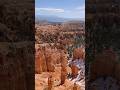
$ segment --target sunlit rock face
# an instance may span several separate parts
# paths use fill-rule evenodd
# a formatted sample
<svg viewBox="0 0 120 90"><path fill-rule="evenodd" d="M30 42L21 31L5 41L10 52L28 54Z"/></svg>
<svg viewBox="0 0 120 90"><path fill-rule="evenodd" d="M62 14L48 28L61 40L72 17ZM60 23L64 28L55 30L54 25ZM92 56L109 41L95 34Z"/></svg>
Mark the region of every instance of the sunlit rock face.
<svg viewBox="0 0 120 90"><path fill-rule="evenodd" d="M73 53L73 57L74 61L76 59L85 59L85 48L79 47L81 48L78 48L74 49Z"/></svg>
<svg viewBox="0 0 120 90"><path fill-rule="evenodd" d="M60 85L64 85L66 83L67 77L67 75L68 71L67 73L68 66L67 65L68 61L67 60L67 55L63 52L65 51L50 49L46 48L48 49L45 50L46 52L43 51L45 56L46 55L47 55L45 59L47 59L44 61L48 61L46 60L49 59L49 64L47 65L46 63L46 66L50 68L47 72L43 71L42 70L40 74L42 75L44 73L48 73L49 72L48 76L48 78L51 73L52 75L52 81L53 79L52 86L54 87L58 87ZM78 79L75 80L77 81L78 80L79 81L79 77L78 74L80 74L79 70L80 66L79 68L79 62L77 65L77 61L78 62L81 60L75 60L76 62L74 62L75 67L78 68L78 71L76 71L76 79L77 77ZM48 71L52 69L51 68L50 64L51 62L54 67L54 71L50 71ZM40 63L42 63L38 61L36 64L40 67L39 65L41 65L42 68L43 66L43 64L38 64ZM40 53L37 54L36 52L36 58L37 56L37 55L41 55L42 54ZM39 57L41 58L43 56ZM39 50L41 51L43 50ZM83 59L82 61L84 61ZM36 68L38 68L37 66ZM58 56L55 56L56 55ZM46 87L47 89L47 86Z"/></svg>
<svg viewBox="0 0 120 90"><path fill-rule="evenodd" d="M36 52L35 61L35 72L37 73L46 72L47 70L46 60L45 57L44 52L43 54L41 50L40 50Z"/></svg>
<svg viewBox="0 0 120 90"><path fill-rule="evenodd" d="M47 48L43 49L42 47L41 49L39 48L36 52L35 67L36 73L47 72L54 72L55 66L57 64L63 64L61 65L66 66L67 60L67 59L63 51L59 50L61 51L55 49Z"/></svg>
<svg viewBox="0 0 120 90"><path fill-rule="evenodd" d="M76 45L75 47L75 43L77 42L75 38L79 39L82 38L78 36L81 35L83 35L83 24L79 24L79 22L71 22L73 23L66 22L66 24L65 25L61 23L59 25L56 23L43 23L41 22L40 24L36 24L36 45L36 52L35 57L36 55L35 66L36 73L35 76L35 82L36 90L49 90L47 89L56 90L84 90L85 88L85 74L84 76L85 69L84 65L85 53L85 49L83 46L85 45ZM47 71L44 71L43 68L45 66L47 67ZM49 76L53 76L52 77L50 80ZM41 64L44 62L46 62L46 64ZM82 42L80 39L80 44Z"/></svg>
<svg viewBox="0 0 120 90"><path fill-rule="evenodd" d="M85 61L83 60L84 50L83 49L83 48L79 50L82 50L83 50L83 51L81 51L82 53L81 57L80 58L82 59L76 59L68 60L67 55L64 50L55 49L55 48L53 49L49 47L43 47L45 48L38 47L36 51L36 59L35 64L36 62L35 66L36 70L36 77L37 79L39 74L40 74L39 78L43 78L40 80L36 79L36 84L38 84L38 82L44 83L43 82L49 83L48 82L49 80L46 81L46 79L42 77L44 77L45 74L46 78L49 78L50 75L52 75L51 81L52 87L53 88L56 90L57 90L61 89L58 87L66 88L65 90L67 90L67 88L72 88L71 89L75 86L72 85L75 83L77 84L77 90L80 90L78 89L81 85L81 90L84 90L85 86L84 87L85 83L84 84L85 76L85 63L84 63ZM44 84L45 85L40 85L39 88L42 88L46 89L51 88L48 85ZM47 69L47 71L44 71L42 68L46 65ZM46 64L42 65L43 59L46 63ZM68 73L70 73L71 74L69 78ZM38 85L37 88L36 90L38 90ZM39 71L40 69L40 73Z"/></svg>

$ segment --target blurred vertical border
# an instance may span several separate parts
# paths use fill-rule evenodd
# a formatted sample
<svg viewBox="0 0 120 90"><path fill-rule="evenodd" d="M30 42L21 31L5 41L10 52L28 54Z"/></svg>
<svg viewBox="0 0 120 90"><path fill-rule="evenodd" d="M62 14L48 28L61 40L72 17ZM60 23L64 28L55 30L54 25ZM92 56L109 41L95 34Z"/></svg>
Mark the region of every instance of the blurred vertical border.
<svg viewBox="0 0 120 90"><path fill-rule="evenodd" d="M0 0L0 89L3 90L33 90L35 89L34 78L34 70L35 72L34 63L34 56L35 48L34 50L35 41L34 37L35 37L34 33L35 23L35 1L33 0Z"/></svg>

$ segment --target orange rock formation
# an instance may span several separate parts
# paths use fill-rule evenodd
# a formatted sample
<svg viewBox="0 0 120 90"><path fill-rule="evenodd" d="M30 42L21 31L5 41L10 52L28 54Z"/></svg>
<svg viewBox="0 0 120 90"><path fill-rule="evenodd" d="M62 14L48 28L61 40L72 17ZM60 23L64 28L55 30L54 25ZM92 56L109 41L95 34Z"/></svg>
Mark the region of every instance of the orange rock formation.
<svg viewBox="0 0 120 90"><path fill-rule="evenodd" d="M85 57L85 52L84 48L81 47L79 48L74 49L73 53L73 57L74 61L76 59L83 59L84 61Z"/></svg>
<svg viewBox="0 0 120 90"><path fill-rule="evenodd" d="M73 90L77 90L77 87L76 83L74 83Z"/></svg>
<svg viewBox="0 0 120 90"><path fill-rule="evenodd" d="M74 78L76 78L78 74L79 69L77 69L79 68L74 65L71 66L72 72L73 79Z"/></svg>
<svg viewBox="0 0 120 90"><path fill-rule="evenodd" d="M48 78L48 90L52 90L52 76L51 76L49 77Z"/></svg>
<svg viewBox="0 0 120 90"><path fill-rule="evenodd" d="M61 55L61 85L64 84L65 81L67 77L66 78L67 72L67 68L66 70L67 64L67 57L66 59L65 54L62 50Z"/></svg>

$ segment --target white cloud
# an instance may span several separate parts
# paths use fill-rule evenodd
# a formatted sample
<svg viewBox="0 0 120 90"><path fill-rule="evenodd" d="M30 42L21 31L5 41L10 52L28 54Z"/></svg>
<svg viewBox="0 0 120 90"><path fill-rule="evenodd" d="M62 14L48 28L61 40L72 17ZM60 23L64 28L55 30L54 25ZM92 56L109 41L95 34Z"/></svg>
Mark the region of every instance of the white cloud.
<svg viewBox="0 0 120 90"><path fill-rule="evenodd" d="M85 5L80 5L82 6L74 7L73 9L69 9L55 8L35 8L35 14L38 15L52 15L56 16L70 18L68 17L73 18L85 18Z"/></svg>
<svg viewBox="0 0 120 90"><path fill-rule="evenodd" d="M64 9L52 8L35 8L36 13L37 12L42 11L40 12L44 12L57 13L63 13L64 11Z"/></svg>

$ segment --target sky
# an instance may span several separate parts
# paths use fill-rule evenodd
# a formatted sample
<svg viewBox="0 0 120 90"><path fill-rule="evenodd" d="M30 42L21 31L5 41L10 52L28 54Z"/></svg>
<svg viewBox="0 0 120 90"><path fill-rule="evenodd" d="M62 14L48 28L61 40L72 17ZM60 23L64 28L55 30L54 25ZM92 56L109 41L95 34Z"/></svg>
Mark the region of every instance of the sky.
<svg viewBox="0 0 120 90"><path fill-rule="evenodd" d="M85 18L85 0L35 0L35 15L42 15L51 16L55 16L65 18Z"/></svg>

